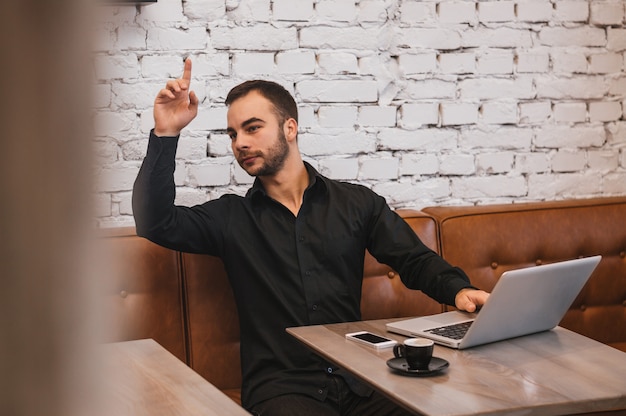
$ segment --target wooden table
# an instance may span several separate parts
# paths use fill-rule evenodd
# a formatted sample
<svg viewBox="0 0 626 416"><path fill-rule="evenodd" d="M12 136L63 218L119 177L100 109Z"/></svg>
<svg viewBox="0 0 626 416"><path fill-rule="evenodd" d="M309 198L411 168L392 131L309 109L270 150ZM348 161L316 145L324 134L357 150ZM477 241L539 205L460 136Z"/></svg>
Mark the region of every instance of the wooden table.
<svg viewBox="0 0 626 416"><path fill-rule="evenodd" d="M286 330L320 355L351 372L376 389L409 410L431 416L450 416L495 414L536 415L558 415L626 409L626 353L620 351L560 327L550 331L477 347L461 351L439 346L435 346L434 355L450 362L448 369L433 377L418 377L401 375L387 367L386 361L394 356L390 348L380 352L345 339L345 333L366 330L384 335L399 341L407 338L386 331L384 324L390 320L369 321L291 328ZM626 410L620 410L614 414L626 414Z"/></svg>
<svg viewBox="0 0 626 416"><path fill-rule="evenodd" d="M102 389L101 402L94 413L111 416L160 416L183 415L187 416L200 415L206 416L249 415L245 410L152 339L103 344L101 354L105 371L102 378Z"/></svg>

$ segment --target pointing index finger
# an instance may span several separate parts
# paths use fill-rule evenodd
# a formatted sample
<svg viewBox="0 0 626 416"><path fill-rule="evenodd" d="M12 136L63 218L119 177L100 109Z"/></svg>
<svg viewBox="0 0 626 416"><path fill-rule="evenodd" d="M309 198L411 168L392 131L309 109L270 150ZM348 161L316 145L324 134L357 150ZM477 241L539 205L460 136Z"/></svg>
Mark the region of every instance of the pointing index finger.
<svg viewBox="0 0 626 416"><path fill-rule="evenodd" d="M184 69L182 78L190 83L191 79L191 75L192 63L190 58L186 58L184 65Z"/></svg>

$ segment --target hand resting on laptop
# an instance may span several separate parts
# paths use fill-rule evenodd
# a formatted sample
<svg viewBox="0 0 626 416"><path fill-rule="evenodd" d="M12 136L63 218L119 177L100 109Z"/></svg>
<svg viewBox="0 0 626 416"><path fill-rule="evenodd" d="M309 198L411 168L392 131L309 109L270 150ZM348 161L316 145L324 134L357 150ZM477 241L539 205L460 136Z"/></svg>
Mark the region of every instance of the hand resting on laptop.
<svg viewBox="0 0 626 416"><path fill-rule="evenodd" d="M458 292L455 298L455 305L457 309L468 312L472 313L477 311L487 300L490 294L482 290L475 290L470 288L466 288Z"/></svg>

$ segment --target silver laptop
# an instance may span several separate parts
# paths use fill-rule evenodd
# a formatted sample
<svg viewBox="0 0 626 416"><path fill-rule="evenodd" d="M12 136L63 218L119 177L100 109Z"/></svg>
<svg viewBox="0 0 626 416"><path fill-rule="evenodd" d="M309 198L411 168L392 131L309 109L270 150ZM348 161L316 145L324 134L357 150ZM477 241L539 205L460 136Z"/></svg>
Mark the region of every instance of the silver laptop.
<svg viewBox="0 0 626 416"><path fill-rule="evenodd" d="M386 325L388 331L408 336L430 338L439 344L454 348L462 349L552 329L559 323L601 260L601 256L590 257L508 271L502 274L488 300L478 313L471 314L459 311L455 311L392 322Z"/></svg>

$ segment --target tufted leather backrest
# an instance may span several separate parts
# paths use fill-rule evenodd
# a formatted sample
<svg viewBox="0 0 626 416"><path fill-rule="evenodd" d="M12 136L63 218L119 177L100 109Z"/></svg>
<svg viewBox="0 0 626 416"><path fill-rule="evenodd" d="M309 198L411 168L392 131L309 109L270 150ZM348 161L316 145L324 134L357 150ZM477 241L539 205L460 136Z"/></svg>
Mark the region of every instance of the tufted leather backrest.
<svg viewBox="0 0 626 416"><path fill-rule="evenodd" d="M186 361L186 354L182 284L182 277L180 267L180 256L178 252L164 248L136 235L134 227L101 230L98 242L103 261L104 270L94 270L94 274L99 277L99 285L104 296L99 299L103 303L99 309L103 314L102 320L106 326L105 341L110 342L152 338L180 359Z"/></svg>
<svg viewBox="0 0 626 416"><path fill-rule="evenodd" d="M569 201L462 207L435 207L423 209L440 221L440 253L448 261L466 271L474 285L490 291L504 271L527 266L601 254L604 258L562 321L561 326L626 351L626 197Z"/></svg>
<svg viewBox="0 0 626 416"><path fill-rule="evenodd" d="M233 293L221 259L211 256L182 253L182 261L185 278L185 288L187 301L188 335L190 357L189 364L193 369L210 382L236 400L240 402L239 393L241 381L239 321Z"/></svg>

